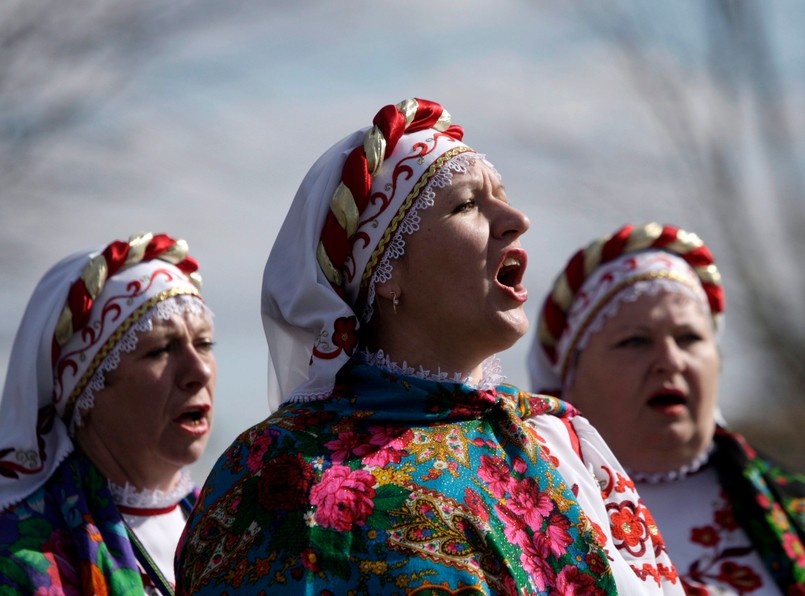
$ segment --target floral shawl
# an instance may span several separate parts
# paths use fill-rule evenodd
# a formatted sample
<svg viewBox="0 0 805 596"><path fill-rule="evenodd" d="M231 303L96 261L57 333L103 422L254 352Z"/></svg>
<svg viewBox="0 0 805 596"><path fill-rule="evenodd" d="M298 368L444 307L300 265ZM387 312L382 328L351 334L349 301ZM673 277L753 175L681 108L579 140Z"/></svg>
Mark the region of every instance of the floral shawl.
<svg viewBox="0 0 805 596"><path fill-rule="evenodd" d="M606 534L582 512L574 493L557 470L556 456L522 420L525 415L567 419L577 414L572 406L553 398L522 393L505 385L491 391L477 391L466 385L397 376L371 366L351 364L341 371L331 399L287 404L263 422L244 432L218 461L207 480L178 549L176 566L177 594L277 593L282 594L459 594L616 594L615 580L605 548Z"/></svg>
<svg viewBox="0 0 805 596"><path fill-rule="evenodd" d="M742 436L719 427L715 436L717 449L713 457L721 484L732 506L736 518L750 538L768 570L784 594L805 594L805 495L805 474L792 473L769 458L755 451Z"/></svg>
<svg viewBox="0 0 805 596"><path fill-rule="evenodd" d="M21 502L0 513L0 594L116 594L120 595L143 594L144 588L137 562L128 537L125 525L114 503L105 478L81 451L76 449L61 464L45 484Z"/></svg>

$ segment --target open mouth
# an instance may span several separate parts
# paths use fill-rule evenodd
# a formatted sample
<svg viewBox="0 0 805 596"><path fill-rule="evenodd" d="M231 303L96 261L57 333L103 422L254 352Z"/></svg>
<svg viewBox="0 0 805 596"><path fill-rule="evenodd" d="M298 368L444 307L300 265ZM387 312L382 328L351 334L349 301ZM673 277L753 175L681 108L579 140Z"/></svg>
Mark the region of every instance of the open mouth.
<svg viewBox="0 0 805 596"><path fill-rule="evenodd" d="M665 409L677 406L683 406L687 404L687 399L681 392L673 390L668 391L661 391L656 393L649 399L647 403L651 408L660 409Z"/></svg>
<svg viewBox="0 0 805 596"><path fill-rule="evenodd" d="M521 265L519 260L513 257L507 257L503 263L497 274L496 279L502 284L509 287L514 287L522 280Z"/></svg>
<svg viewBox="0 0 805 596"><path fill-rule="evenodd" d="M527 258L525 251L521 250L513 250L507 252L499 266L495 278L498 284L508 291L517 299L524 302L527 297L527 290L523 287L522 282L526 268Z"/></svg>
<svg viewBox="0 0 805 596"><path fill-rule="evenodd" d="M191 407L187 409L174 419L175 422L185 427L200 429L207 426L206 414L209 409L209 406L198 406L196 407Z"/></svg>

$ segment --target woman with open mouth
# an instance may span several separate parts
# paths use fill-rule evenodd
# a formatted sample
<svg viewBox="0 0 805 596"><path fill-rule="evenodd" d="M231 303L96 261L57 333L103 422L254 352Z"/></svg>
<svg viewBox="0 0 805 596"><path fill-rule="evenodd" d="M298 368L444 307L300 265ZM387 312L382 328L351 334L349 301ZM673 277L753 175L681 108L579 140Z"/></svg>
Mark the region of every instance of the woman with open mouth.
<svg viewBox="0 0 805 596"><path fill-rule="evenodd" d="M802 475L793 474L753 450L743 438L720 423L717 402L721 367L717 337L724 306L722 283L711 252L694 233L653 223L643 226L628 225L589 244L571 257L543 304L529 362L533 389L560 396L577 407L595 426L630 473L666 540L669 552L689 594L805 594L804 506L805 488Z"/></svg>
<svg viewBox="0 0 805 596"><path fill-rule="evenodd" d="M177 592L183 594L257 593L268 594L644 594L683 593L649 515L630 486L604 496L586 465L596 463L622 479L626 476L595 431L561 400L527 394L503 383L495 353L508 348L527 332L525 274L528 259L519 239L531 224L510 202L498 172L486 158L463 143L463 132L438 103L414 99L381 108L371 126L349 135L324 154L305 177L271 251L264 274L262 310L271 359L270 404L274 414L242 434L212 469L177 555ZM621 517L611 525L607 508L616 507ZM534 416L534 427L523 424L526 414Z"/></svg>
<svg viewBox="0 0 805 596"><path fill-rule="evenodd" d="M173 562L176 546L198 492L184 467L200 459L211 431L216 364L212 351L213 333L212 313L201 299L197 262L188 255L185 241L148 233L111 243L105 249L79 252L56 264L41 280L33 294L16 337L0 406L0 593L29 594L174 594Z"/></svg>

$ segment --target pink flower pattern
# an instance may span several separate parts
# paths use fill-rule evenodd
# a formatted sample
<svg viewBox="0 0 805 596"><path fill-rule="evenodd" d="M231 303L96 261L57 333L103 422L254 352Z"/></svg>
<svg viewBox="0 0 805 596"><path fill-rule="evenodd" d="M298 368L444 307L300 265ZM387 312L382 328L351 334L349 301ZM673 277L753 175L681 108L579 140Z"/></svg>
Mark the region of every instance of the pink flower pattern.
<svg viewBox="0 0 805 596"><path fill-rule="evenodd" d="M315 521L324 527L330 527L340 531L348 531L355 525L363 525L374 508L373 498L375 497L374 478L370 473L364 470L352 470L348 467L340 465L332 465L323 475L320 483L314 486L310 492L310 504L317 506Z"/></svg>

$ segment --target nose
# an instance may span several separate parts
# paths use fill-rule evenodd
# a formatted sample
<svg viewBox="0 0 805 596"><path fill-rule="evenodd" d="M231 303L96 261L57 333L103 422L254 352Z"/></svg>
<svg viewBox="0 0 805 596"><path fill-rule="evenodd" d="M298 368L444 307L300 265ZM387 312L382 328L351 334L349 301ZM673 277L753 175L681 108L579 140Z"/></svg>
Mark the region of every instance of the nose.
<svg viewBox="0 0 805 596"><path fill-rule="evenodd" d="M669 373L674 373L683 371L685 367L684 355L683 351L673 338L666 338L658 343L658 351L654 361L653 367L656 372Z"/></svg>
<svg viewBox="0 0 805 596"><path fill-rule="evenodd" d="M506 202L500 201L492 226L493 235L500 238L510 237L516 239L527 231L530 227L530 219L522 212Z"/></svg>
<svg viewBox="0 0 805 596"><path fill-rule="evenodd" d="M186 347L182 363L182 367L179 379L182 388L192 391L196 391L202 387L207 385L213 378L215 367L215 358L212 353L206 354L201 353L195 346L191 345Z"/></svg>

